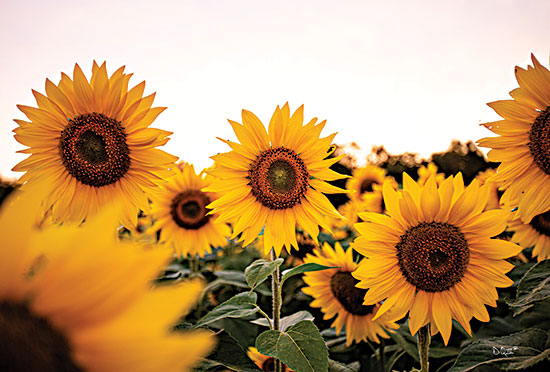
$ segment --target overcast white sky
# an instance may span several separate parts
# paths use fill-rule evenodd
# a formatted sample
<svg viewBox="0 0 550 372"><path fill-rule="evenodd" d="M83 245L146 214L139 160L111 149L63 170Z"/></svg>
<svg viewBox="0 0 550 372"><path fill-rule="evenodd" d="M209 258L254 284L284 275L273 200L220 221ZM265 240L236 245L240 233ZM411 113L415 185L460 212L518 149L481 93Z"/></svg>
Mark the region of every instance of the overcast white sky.
<svg viewBox="0 0 550 372"><path fill-rule="evenodd" d="M147 80L146 93L157 92L156 105L169 107L151 126L173 131L172 140L163 148L200 168L210 165L209 156L229 149L214 136L235 139L226 118L239 121L242 107L252 111L266 124L276 105L289 101L292 110L305 103L306 120L315 116L328 121L324 134L338 131L336 143L356 142L367 152L375 145L384 145L392 153L417 152L424 156L446 149L452 139L475 140L491 134L477 124L499 118L485 104L490 101L508 98L507 93L517 86L513 74L514 65L526 66L532 51L547 67L550 51L550 1L503 0L409 1L270 1L208 0L186 1L81 1L0 0L0 174L12 177L20 175L9 170L25 156L14 153L21 147L12 137L13 118L25 118L16 108L16 104L36 105L30 89L43 92L46 77L58 83L61 71L71 74L76 61L90 77L92 60L106 61L109 73L124 64L133 75L131 85Z"/></svg>

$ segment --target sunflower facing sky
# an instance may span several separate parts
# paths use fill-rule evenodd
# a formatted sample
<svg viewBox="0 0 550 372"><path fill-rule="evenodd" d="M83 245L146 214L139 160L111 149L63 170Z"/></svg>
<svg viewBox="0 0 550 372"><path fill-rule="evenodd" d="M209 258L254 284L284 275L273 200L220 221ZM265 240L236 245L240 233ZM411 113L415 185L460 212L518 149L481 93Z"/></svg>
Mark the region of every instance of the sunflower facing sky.
<svg viewBox="0 0 550 372"><path fill-rule="evenodd" d="M170 259L171 251L161 249L144 250L134 245L116 244L115 233L117 217L107 212L89 220L83 227L61 226L39 231L34 217L45 193L32 185L9 200L0 212L0 232L3 241L0 247L0 363L1 370L33 372L113 372L124 371L145 372L168 371L189 371L212 347L214 340L209 332L170 333L171 329L176 320L193 306L202 288L198 281L152 289L151 282Z"/></svg>
<svg viewBox="0 0 550 372"><path fill-rule="evenodd" d="M336 133L319 139L326 120L316 124L316 118L303 125L303 106L299 107L291 116L288 103L281 108L277 107L272 117L267 132L262 122L251 112L242 110L242 124L229 120L240 143L220 139L231 147L232 151L212 156L216 165L208 172L219 178L211 186L203 190L225 195L207 206L219 214L218 221L225 222L235 221L232 239L240 233L245 246L249 244L263 231L264 248L267 253L273 248L278 257L284 245L289 252L291 246L298 250L295 229L297 224L316 241L319 231L319 225L330 230L324 216L341 217L323 193L341 193L346 191L324 182L347 177L328 169L331 165L339 161L342 156L326 159L334 149L331 145Z"/></svg>
<svg viewBox="0 0 550 372"><path fill-rule="evenodd" d="M352 276L352 272L363 265L365 260L358 264L354 263L351 247L344 251L340 244L336 242L334 250L329 244L325 243L322 249L315 249L314 255L308 254L305 259L304 263L315 263L327 266L339 266L339 268L305 273L302 280L309 285L301 290L314 298L309 306L321 308L325 319L330 319L337 316L332 326L336 329L338 335L345 326L346 336L346 345L350 346L353 342L357 342L370 340L379 343L379 336L385 338L389 337L385 330L397 329L398 325L388 319L388 314L373 321L373 319L380 306L380 304L364 306L363 301L366 291L355 286L359 281Z"/></svg>
<svg viewBox="0 0 550 372"><path fill-rule="evenodd" d="M423 187L403 173L403 191L397 192L388 184L384 185L383 192L388 215L367 212L359 214L364 222L355 225L360 234L353 244L353 248L368 258L364 264L354 272L353 276L359 280L358 287L368 290L364 299L364 304L371 305L384 301L374 318L380 317L391 309L393 318L397 320L409 313L409 327L413 335L423 326L430 323L432 336L440 332L446 345L451 333L452 319L456 319L471 336L470 320L472 316L481 321L489 321L489 315L484 305L496 306L497 294L496 287L507 287L514 283L505 274L514 267L503 259L519 254L521 247L504 240L490 238L499 234L505 229L508 213L498 208L483 212L489 197L489 187L480 187L476 179L465 189L461 174L449 177L438 187L433 175Z"/></svg>
<svg viewBox="0 0 550 372"><path fill-rule="evenodd" d="M161 228L160 240L175 248L179 256L194 255L202 256L207 253L212 253L211 246L217 247L225 245L230 234L230 229L226 223L215 221L215 215L208 214L210 210L206 206L217 199L215 193L200 191L210 185L213 177L202 172L197 176L193 165L185 163L180 167L173 167L173 177L151 194L153 201L151 211L156 223L151 227L152 231Z"/></svg>
<svg viewBox="0 0 550 372"><path fill-rule="evenodd" d="M533 66L528 66L527 70L519 67L514 68L519 87L509 92L513 100L504 100L488 103L504 120L482 124L500 137L484 138L478 141L480 146L492 148L487 155L490 161L501 162L492 181L501 182L506 190L501 198L505 204L509 202L518 207L517 216L525 223L529 223L532 218L550 210L550 138L547 134L550 130L550 71L538 62L534 55L531 55Z"/></svg>
<svg viewBox="0 0 550 372"><path fill-rule="evenodd" d="M19 151L31 155L15 166L12 170L27 172L20 178L20 182L31 181L43 178L54 185L45 202L46 209L52 207L53 220L60 222L81 222L115 200L124 201L120 219L125 226L130 228L136 225L139 210L148 210L148 203L143 190L156 187L167 174L167 169L178 158L156 148L166 143L171 132L148 127L165 108L152 106L155 94L143 97L145 81L128 90L129 80L132 74L124 74L124 67L119 68L109 78L105 62L100 67L94 61L89 82L77 63L74 68L72 79L63 72L57 85L46 79L45 95L32 90L39 107L17 106L30 121L14 120L20 126L14 130L16 140L29 148Z"/></svg>

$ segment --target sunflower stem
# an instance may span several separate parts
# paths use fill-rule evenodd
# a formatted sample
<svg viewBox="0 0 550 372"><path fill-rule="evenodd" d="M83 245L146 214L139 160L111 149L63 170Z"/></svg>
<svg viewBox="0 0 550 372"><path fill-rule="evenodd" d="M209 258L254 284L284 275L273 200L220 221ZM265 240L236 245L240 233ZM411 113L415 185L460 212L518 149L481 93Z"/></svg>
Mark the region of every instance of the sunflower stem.
<svg viewBox="0 0 550 372"><path fill-rule="evenodd" d="M280 324L280 316L282 297L281 297L280 274L279 268L278 266L272 275L272 293L273 315L273 329L279 332ZM276 359L275 366L275 372L282 372L282 364L280 360ZM271 251L271 261L275 261L275 253L273 249Z"/></svg>
<svg viewBox="0 0 550 372"><path fill-rule="evenodd" d="M430 339L431 340L430 334L429 323L419 329L417 337L419 355L421 367L421 372L428 372L429 363L428 361Z"/></svg>
<svg viewBox="0 0 550 372"><path fill-rule="evenodd" d="M197 255L191 255L189 259L189 263L191 271L194 274L199 273L200 264L199 259Z"/></svg>
<svg viewBox="0 0 550 372"><path fill-rule="evenodd" d="M379 349L379 356L380 370L381 372L385 372L385 355L384 357L385 349L385 344L384 339L382 339L380 340Z"/></svg>

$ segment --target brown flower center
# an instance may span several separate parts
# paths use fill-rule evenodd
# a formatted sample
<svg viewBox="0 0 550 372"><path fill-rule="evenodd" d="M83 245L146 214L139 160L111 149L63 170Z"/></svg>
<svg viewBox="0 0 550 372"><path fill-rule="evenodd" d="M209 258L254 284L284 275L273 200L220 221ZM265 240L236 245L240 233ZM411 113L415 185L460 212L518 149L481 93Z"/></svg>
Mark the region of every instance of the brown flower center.
<svg viewBox="0 0 550 372"><path fill-rule="evenodd" d="M536 216L531 220L530 224L538 233L543 235L550 236L550 211L547 211L546 213L540 214Z"/></svg>
<svg viewBox="0 0 550 372"><path fill-rule="evenodd" d="M261 204L270 209L284 209L291 208L301 201L307 191L309 184L309 174L305 165L301 158L292 150L280 146L279 148L271 149L264 151L260 154L250 168L248 178L251 180L249 184L252 189L252 193Z"/></svg>
<svg viewBox="0 0 550 372"><path fill-rule="evenodd" d="M47 320L31 313L26 305L1 301L0 306L0 367L1 371L20 372L79 372L83 370L78 367L72 358L70 346L64 335L51 327Z"/></svg>
<svg viewBox="0 0 550 372"><path fill-rule="evenodd" d="M545 173L550 175L550 106L545 109L546 110L541 111L539 115L531 126L529 133L529 148L535 163Z"/></svg>
<svg viewBox="0 0 550 372"><path fill-rule="evenodd" d="M63 163L70 174L83 184L96 187L100 187L114 183L124 176L130 166L129 148L126 142L126 134L120 122L98 113L91 113L82 115L70 120L61 134L59 144L59 150Z"/></svg>
<svg viewBox="0 0 550 372"><path fill-rule="evenodd" d="M396 245L399 266L406 280L418 289L428 292L440 292L449 289L461 280L465 273L469 260L469 248L463 233L455 226L447 223L433 222L428 223L423 222L418 225L407 230L405 234L400 237L400 242Z"/></svg>
<svg viewBox="0 0 550 372"><path fill-rule="evenodd" d="M372 192L374 191L373 187L375 184L379 184L376 180L368 178L367 178L363 180L360 185L360 194L362 194L366 192Z"/></svg>
<svg viewBox="0 0 550 372"><path fill-rule="evenodd" d="M274 372L275 370L275 360L273 357L269 357L262 363L261 369L265 372ZM290 370L289 369L286 365L287 364L282 363L282 372L286 372Z"/></svg>
<svg viewBox="0 0 550 372"><path fill-rule="evenodd" d="M367 291L365 289L357 288L356 284L360 281L352 276L350 272L344 272L340 271L333 275L331 279L331 290L335 297L345 309L347 311L352 314L362 316L370 314L375 307L372 305L363 305L365 295Z"/></svg>
<svg viewBox="0 0 550 372"><path fill-rule="evenodd" d="M305 258L307 254L312 254L314 250L315 249L319 247L312 239L303 235L297 235L298 250L292 252L292 256L300 259L304 259Z"/></svg>
<svg viewBox="0 0 550 372"><path fill-rule="evenodd" d="M210 210L205 207L211 202L206 194L199 190L188 190L179 194L173 199L170 207L173 220L175 221L177 225L185 229L198 229L207 224L212 215L206 215Z"/></svg>

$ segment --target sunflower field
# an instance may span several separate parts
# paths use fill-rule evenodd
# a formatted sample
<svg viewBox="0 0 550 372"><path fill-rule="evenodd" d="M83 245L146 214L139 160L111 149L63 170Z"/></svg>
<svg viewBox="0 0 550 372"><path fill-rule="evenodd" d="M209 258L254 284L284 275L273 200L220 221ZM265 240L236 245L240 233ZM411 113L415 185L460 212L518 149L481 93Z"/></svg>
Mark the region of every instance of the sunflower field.
<svg viewBox="0 0 550 372"><path fill-rule="evenodd" d="M228 122L235 136L221 139L228 151L212 155L213 166L202 170L162 149L173 133L151 125L166 108L153 106L155 94L144 96L145 81L133 86L123 66L109 74L106 65L94 62L88 77L77 64L56 83L46 78L44 93L33 90L36 106L17 106L26 119L16 119L15 139L28 157L12 168L22 175L16 180L1 179L0 200L0 372L98 372L233 371L241 372L544 371L550 368L550 71L532 55L532 65L514 70L519 87L510 93L512 99L488 103L502 120L483 124L489 136L469 143L453 142L448 150L424 159L413 153L390 154L380 145L363 159L357 157L355 144L339 145L335 134L323 132L326 121L304 116L304 106L291 108L288 102L275 107L272 117L259 119L252 111L242 110L242 117ZM487 158L477 146L488 149Z"/></svg>

